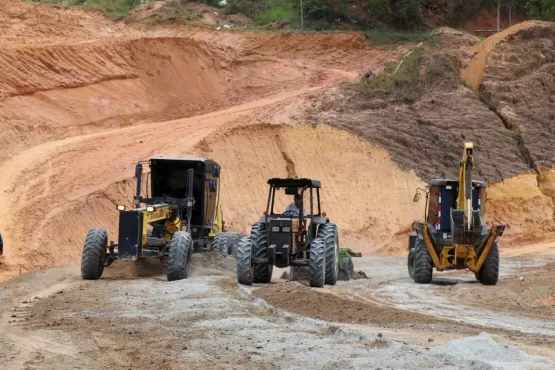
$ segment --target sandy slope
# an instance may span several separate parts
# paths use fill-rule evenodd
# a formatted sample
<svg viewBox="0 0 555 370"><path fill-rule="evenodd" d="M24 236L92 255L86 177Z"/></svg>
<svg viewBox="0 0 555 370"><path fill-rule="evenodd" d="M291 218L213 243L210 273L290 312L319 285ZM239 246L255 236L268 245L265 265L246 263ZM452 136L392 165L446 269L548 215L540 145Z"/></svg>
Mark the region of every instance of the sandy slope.
<svg viewBox="0 0 555 370"><path fill-rule="evenodd" d="M96 13L8 1L2 3L2 37L3 52L0 56L0 182L0 223L5 242L5 254L0 260L0 276L12 276L21 267L30 270L78 263L80 257L83 237L88 229L95 225L105 225L114 238L117 213L112 211L115 203L130 199L132 170L135 162L153 155L197 155L196 144L215 129L227 124L238 125L244 115L263 115L280 101L292 102L305 92L356 77L367 70L380 70L386 61L397 58L403 49L385 51L371 48L358 34L282 34L247 32L221 32L173 26L155 28L115 23ZM243 214L239 218L244 228L250 215ZM240 199L240 194L228 194L231 199Z"/></svg>
<svg viewBox="0 0 555 370"><path fill-rule="evenodd" d="M266 179L273 177L301 177L316 178L322 181L322 208L334 223L338 223L341 238L345 246L353 247L365 253L375 250L385 242L390 240L392 235L409 227L411 222L419 217L423 211L422 205L413 205L412 199L415 189L425 185L413 174L403 172L392 160L387 151L346 132L326 127L293 126L264 124L240 127L203 140L199 147L202 154L216 159L222 164L225 175L222 196L225 200L224 209L233 227L244 232L250 231L250 226L259 219L265 209L268 190ZM284 209L292 200L283 195L278 200L277 208Z"/></svg>

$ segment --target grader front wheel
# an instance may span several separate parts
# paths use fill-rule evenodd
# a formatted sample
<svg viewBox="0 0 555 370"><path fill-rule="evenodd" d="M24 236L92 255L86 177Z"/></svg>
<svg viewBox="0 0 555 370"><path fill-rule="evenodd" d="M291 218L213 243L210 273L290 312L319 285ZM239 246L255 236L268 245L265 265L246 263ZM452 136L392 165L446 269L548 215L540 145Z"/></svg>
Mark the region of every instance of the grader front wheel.
<svg viewBox="0 0 555 370"><path fill-rule="evenodd" d="M81 267L81 274L83 279L90 280L99 280L103 273L106 254L107 240L107 233L105 229L98 228L90 229L86 237L82 256Z"/></svg>

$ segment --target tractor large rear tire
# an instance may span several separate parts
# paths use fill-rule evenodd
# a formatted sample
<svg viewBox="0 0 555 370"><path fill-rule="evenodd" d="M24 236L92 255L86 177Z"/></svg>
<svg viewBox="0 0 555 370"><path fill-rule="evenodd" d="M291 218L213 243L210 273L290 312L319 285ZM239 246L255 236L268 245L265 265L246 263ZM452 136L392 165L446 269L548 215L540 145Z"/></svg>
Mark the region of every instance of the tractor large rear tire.
<svg viewBox="0 0 555 370"><path fill-rule="evenodd" d="M335 285L337 281L339 273L339 245L337 227L335 224L328 223L319 225L317 237L324 239L326 246L326 271L325 284L331 285Z"/></svg>
<svg viewBox="0 0 555 370"><path fill-rule="evenodd" d="M416 240L414 250L415 248L414 273L414 280L416 283L427 284L432 281L433 265L432 259L427 248L423 238L419 236Z"/></svg>
<svg viewBox="0 0 555 370"><path fill-rule="evenodd" d="M253 281L253 277L252 252L252 241L251 237L245 236L239 240L236 256L237 266L237 279L239 284L246 285L252 285Z"/></svg>
<svg viewBox="0 0 555 370"><path fill-rule="evenodd" d="M167 276L168 281L172 281L185 279L188 277L189 269L190 257L192 253L192 239L189 233L180 231L173 235L168 257Z"/></svg>
<svg viewBox="0 0 555 370"><path fill-rule="evenodd" d="M268 259L268 241L267 237L266 224L262 222L254 224L251 232L252 246L254 259L253 264L254 271L253 274L253 279L254 283L270 283L273 271L273 265L266 263L257 263L255 259Z"/></svg>
<svg viewBox="0 0 555 370"><path fill-rule="evenodd" d="M499 251L497 243L494 243L480 270L477 275L479 280L481 284L486 285L496 285L498 281L499 275Z"/></svg>
<svg viewBox="0 0 555 370"><path fill-rule="evenodd" d="M324 240L320 238L316 238L311 242L310 247L309 272L309 282L311 287L323 287L325 283L326 271L326 245Z"/></svg>
<svg viewBox="0 0 555 370"><path fill-rule="evenodd" d="M108 239L106 230L101 228L94 228L89 230L85 240L81 264L81 274L83 279L90 280L99 280L103 273Z"/></svg>

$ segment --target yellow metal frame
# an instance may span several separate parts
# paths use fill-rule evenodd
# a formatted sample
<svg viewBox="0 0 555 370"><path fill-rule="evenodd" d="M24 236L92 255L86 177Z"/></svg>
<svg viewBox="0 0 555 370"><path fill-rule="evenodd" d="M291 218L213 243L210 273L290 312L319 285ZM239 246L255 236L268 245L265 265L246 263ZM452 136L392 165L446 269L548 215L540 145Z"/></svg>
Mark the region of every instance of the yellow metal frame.
<svg viewBox="0 0 555 370"><path fill-rule="evenodd" d="M169 231L175 232L181 230L182 223L179 217L173 217L174 212L169 205L159 206L154 205L154 212L145 211L147 210L142 211L143 215L143 228L142 239L143 245L148 245L148 234L147 236L148 227L151 223L159 221L166 220L165 226ZM172 235L168 234L163 237L167 240L171 240L171 236Z"/></svg>
<svg viewBox="0 0 555 370"><path fill-rule="evenodd" d="M216 233L224 231L223 230L223 212L221 208L221 203L220 205L219 200L216 205L216 216L212 227L208 236L209 236L210 239L214 238Z"/></svg>
<svg viewBox="0 0 555 370"><path fill-rule="evenodd" d="M444 246L439 256L433 245L429 228L422 223L417 223L420 225L417 229L421 233L436 270L441 271L452 269L468 269L474 272L479 271L490 252L493 245L500 233L494 224L487 236L487 241L479 256L476 254L475 245L456 244L449 246ZM467 192L466 184L472 183L472 170L474 166L473 147L472 143L467 142L464 145L463 157L460 163L458 180L459 188L457 200L457 209L463 211L464 217L464 227L467 232L471 232L474 227L474 221L472 215L472 197ZM451 258L455 263L449 262ZM418 200L415 195L415 200Z"/></svg>

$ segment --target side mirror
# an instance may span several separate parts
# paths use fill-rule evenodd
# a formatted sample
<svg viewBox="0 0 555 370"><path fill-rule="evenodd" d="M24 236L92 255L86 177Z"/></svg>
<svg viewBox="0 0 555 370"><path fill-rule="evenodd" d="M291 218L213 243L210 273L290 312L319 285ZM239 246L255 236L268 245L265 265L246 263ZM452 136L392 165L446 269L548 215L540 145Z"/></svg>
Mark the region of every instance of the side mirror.
<svg viewBox="0 0 555 370"><path fill-rule="evenodd" d="M417 202L419 201L421 197L421 193L419 192L417 192L414 197L413 200L413 202Z"/></svg>

